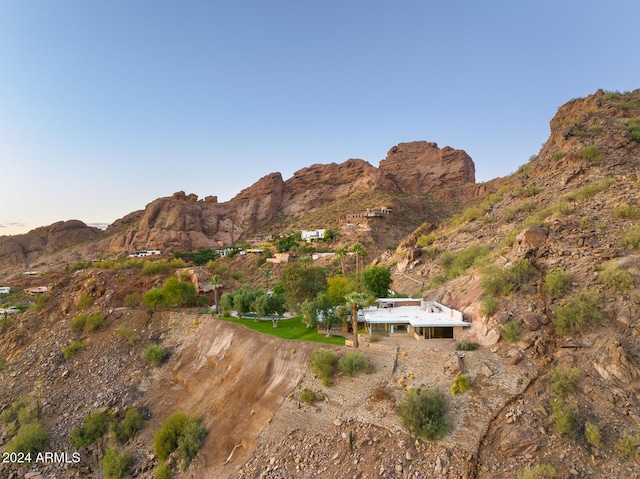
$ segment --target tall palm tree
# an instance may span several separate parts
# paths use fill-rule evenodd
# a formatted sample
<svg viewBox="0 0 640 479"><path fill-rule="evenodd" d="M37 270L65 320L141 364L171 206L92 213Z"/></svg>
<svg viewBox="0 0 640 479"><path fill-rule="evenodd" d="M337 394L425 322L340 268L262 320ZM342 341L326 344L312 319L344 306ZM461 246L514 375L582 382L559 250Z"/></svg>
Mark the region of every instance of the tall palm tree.
<svg viewBox="0 0 640 479"><path fill-rule="evenodd" d="M358 269L359 259L362 258L362 264L361 271L364 267L364 259L368 254L365 249L364 249L360 243L356 242L352 248L352 252L355 253L356 259L356 279L358 276Z"/></svg>
<svg viewBox="0 0 640 479"><path fill-rule="evenodd" d="M222 278L218 275L216 274L211 276L208 283L213 286L214 290L214 295L216 310L216 314L219 314L218 297L218 288L222 287L223 285Z"/></svg>
<svg viewBox="0 0 640 479"><path fill-rule="evenodd" d="M260 274L265 278L266 282L266 290L269 291L269 279L272 275L272 270L267 268L267 269L262 270Z"/></svg>
<svg viewBox="0 0 640 479"><path fill-rule="evenodd" d="M351 305L352 311L352 324L353 332L354 336L353 343L354 348L358 348L358 335L357 328L358 330L357 319L357 312L358 306L364 306L367 302L367 298L364 294L357 292L352 292L345 295L346 301Z"/></svg>
<svg viewBox="0 0 640 479"><path fill-rule="evenodd" d="M334 254L336 260L339 260L341 267L343 277L345 275L344 262L344 258L347 254L347 250L343 247L341 247L336 250Z"/></svg>

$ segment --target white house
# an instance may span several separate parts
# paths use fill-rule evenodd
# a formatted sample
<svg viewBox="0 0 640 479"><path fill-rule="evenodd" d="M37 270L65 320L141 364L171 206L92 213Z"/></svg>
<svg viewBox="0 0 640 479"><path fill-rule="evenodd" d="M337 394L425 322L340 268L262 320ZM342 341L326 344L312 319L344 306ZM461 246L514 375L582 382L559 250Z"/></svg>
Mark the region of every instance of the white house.
<svg viewBox="0 0 640 479"><path fill-rule="evenodd" d="M7 286L0 286L0 294L9 294L11 290L11 288Z"/></svg>
<svg viewBox="0 0 640 479"><path fill-rule="evenodd" d="M157 250L140 250L142 251L137 251L133 253L128 255L130 257L143 257L155 255L161 255L163 251Z"/></svg>
<svg viewBox="0 0 640 479"><path fill-rule="evenodd" d="M326 231L326 229L317 229L315 230L302 230L301 233L301 239L306 241L309 243L314 240L324 239L324 235Z"/></svg>
<svg viewBox="0 0 640 479"><path fill-rule="evenodd" d="M378 306L364 309L362 313L366 328L370 334L376 331L382 331L390 335L399 334L411 335L417 340L432 339L459 338L464 328L473 325L464 320L462 312L452 309L437 302L412 299L392 298L381 298L377 300Z"/></svg>

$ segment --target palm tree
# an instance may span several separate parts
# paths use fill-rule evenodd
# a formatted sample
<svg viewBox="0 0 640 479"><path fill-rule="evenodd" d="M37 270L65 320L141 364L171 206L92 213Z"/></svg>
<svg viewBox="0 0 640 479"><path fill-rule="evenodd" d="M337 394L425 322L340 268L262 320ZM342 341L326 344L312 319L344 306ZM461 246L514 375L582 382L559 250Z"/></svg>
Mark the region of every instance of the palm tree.
<svg viewBox="0 0 640 479"><path fill-rule="evenodd" d="M344 258L347 254L347 250L343 247L341 247L336 250L334 254L336 260L339 260L341 267L343 277L345 275L344 262Z"/></svg>
<svg viewBox="0 0 640 479"><path fill-rule="evenodd" d="M266 282L266 290L269 291L269 279L272 275L272 270L270 269L263 269L260 274L265 278Z"/></svg>
<svg viewBox="0 0 640 479"><path fill-rule="evenodd" d="M353 344L354 348L358 348L358 335L357 328L358 330L357 319L357 312L358 306L364 306L367 302L367 298L364 294L357 292L352 292L345 295L346 302L351 305L352 311L352 325L354 337Z"/></svg>
<svg viewBox="0 0 640 479"><path fill-rule="evenodd" d="M352 248L352 252L355 253L356 259L356 279L358 276L358 268L359 258L362 258L362 270L364 267L364 259L368 254L364 248L359 244L361 243L356 242Z"/></svg>
<svg viewBox="0 0 640 479"><path fill-rule="evenodd" d="M218 288L222 287L223 285L222 279L219 275L215 274L217 275L212 275L208 283L213 286L214 290L214 295L216 311L216 314L219 314L218 301Z"/></svg>

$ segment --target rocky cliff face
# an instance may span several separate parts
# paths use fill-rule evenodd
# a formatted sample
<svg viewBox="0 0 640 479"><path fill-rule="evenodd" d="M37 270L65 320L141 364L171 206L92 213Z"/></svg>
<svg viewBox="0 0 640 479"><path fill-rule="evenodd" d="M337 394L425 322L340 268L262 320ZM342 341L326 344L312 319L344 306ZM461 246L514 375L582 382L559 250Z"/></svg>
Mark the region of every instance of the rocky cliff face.
<svg viewBox="0 0 640 479"><path fill-rule="evenodd" d="M218 203L213 200L198 201L198 197L180 192L170 197L158 199L148 205L138 220L116 222L107 249L114 253L146 248L168 250L219 247L249 236L268 223L278 214L301 216L331 202L358 192L381 191L396 193L435 193L440 189L452 186L473 185L475 178L475 169L472 159L463 151L447 147L440 149L436 144L423 142L401 143L392 149L378 169L362 159L350 159L340 164L317 164L296 171L292 177L284 181L280 173L272 173L262 178L226 203Z"/></svg>
<svg viewBox="0 0 640 479"><path fill-rule="evenodd" d="M61 249L67 246L93 240L101 239L105 233L98 228L90 227L78 220L69 220L71 221L58 222L48 226L35 229L26 234L0 237L0 264L7 268L16 267L29 268L31 263L35 261L43 254Z"/></svg>

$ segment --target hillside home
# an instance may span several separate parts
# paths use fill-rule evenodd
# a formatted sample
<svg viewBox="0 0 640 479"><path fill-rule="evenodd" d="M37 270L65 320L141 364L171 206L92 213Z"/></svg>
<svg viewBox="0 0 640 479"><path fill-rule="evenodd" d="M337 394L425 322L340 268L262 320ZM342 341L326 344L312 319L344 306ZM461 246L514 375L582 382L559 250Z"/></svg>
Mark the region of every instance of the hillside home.
<svg viewBox="0 0 640 479"><path fill-rule="evenodd" d="M464 327L470 327L471 323L465 321L461 312L443 305L437 302L406 298L379 298L376 307L367 308L361 311L367 331L371 334L375 332L381 332L391 335L401 334L411 336L418 340L431 339L458 339L461 335Z"/></svg>
<svg viewBox="0 0 640 479"><path fill-rule="evenodd" d="M318 229L314 230L302 230L301 233L301 239L304 240L309 243L314 240L317 240L324 239L324 235L326 231L326 229Z"/></svg>
<svg viewBox="0 0 640 479"><path fill-rule="evenodd" d="M29 294L43 294L48 292L48 287L46 286L36 286L38 287L34 287L26 289L25 288L25 292Z"/></svg>
<svg viewBox="0 0 640 479"><path fill-rule="evenodd" d="M157 250L140 250L142 251L137 251L133 253L128 255L130 257L145 257L155 255L161 255L163 251Z"/></svg>
<svg viewBox="0 0 640 479"><path fill-rule="evenodd" d="M273 257L267 258L266 259L267 262L277 264L288 263L290 258L290 253L275 253Z"/></svg>
<svg viewBox="0 0 640 479"><path fill-rule="evenodd" d="M0 294L10 294L10 292L11 288L7 286L1 286L0 289Z"/></svg>

